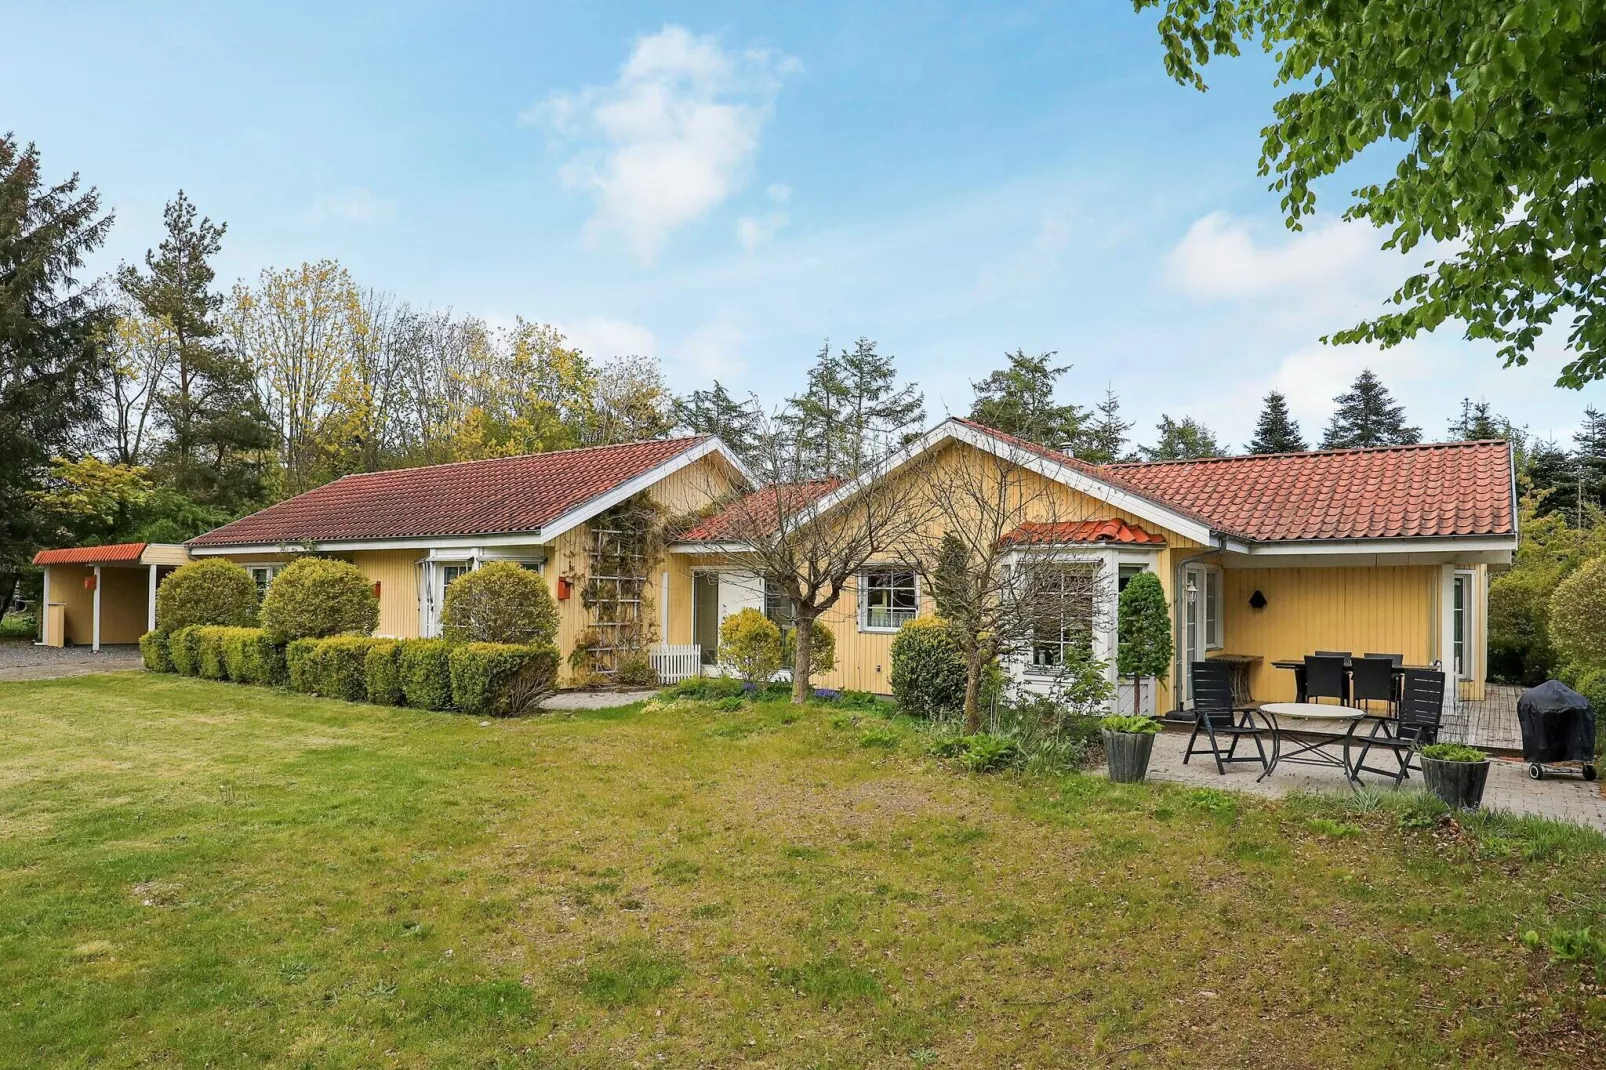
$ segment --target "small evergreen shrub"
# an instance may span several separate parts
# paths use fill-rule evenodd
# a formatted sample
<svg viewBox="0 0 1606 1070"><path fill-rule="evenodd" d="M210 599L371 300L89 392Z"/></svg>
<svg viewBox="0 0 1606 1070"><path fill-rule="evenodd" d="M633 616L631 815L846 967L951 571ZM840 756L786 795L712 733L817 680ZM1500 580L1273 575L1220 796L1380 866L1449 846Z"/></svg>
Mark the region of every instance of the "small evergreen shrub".
<svg viewBox="0 0 1606 1070"><path fill-rule="evenodd" d="M258 607L258 594L255 582L242 566L225 560L213 558L191 562L176 569L162 580L157 592L157 629L169 633L183 628L200 625L249 626L255 623Z"/></svg>
<svg viewBox="0 0 1606 1070"><path fill-rule="evenodd" d="M1134 680L1134 714L1140 707L1144 677L1161 678L1168 673L1173 657L1174 649L1169 609L1161 582L1154 572L1143 571L1132 577L1118 599L1117 628L1117 672Z"/></svg>
<svg viewBox="0 0 1606 1070"><path fill-rule="evenodd" d="M556 647L482 643L466 643L450 648L449 663L452 702L461 711L482 716L505 716L523 713L555 690L559 656Z"/></svg>
<svg viewBox="0 0 1606 1070"><path fill-rule="evenodd" d="M369 635L378 623L378 600L373 592L371 580L350 563L325 558L301 558L286 566L274 579L262 603L260 625L274 643L286 644L302 638L320 638L342 634Z"/></svg>
<svg viewBox="0 0 1606 1070"><path fill-rule="evenodd" d="M168 647L168 637L162 632L154 631L143 634L139 641L142 658L146 669L153 672L171 673L175 671Z"/></svg>
<svg viewBox="0 0 1606 1070"><path fill-rule="evenodd" d="M322 652L320 640L303 638L290 642L285 648L287 679L290 688L298 693L318 695L322 679Z"/></svg>
<svg viewBox="0 0 1606 1070"><path fill-rule="evenodd" d="M284 650L272 643L259 628L230 628L223 631L222 646L228 677L236 682L261 686L281 686L287 681Z"/></svg>
<svg viewBox="0 0 1606 1070"><path fill-rule="evenodd" d="M199 645L198 626L190 625L172 632L168 637L168 647L171 660L175 671L184 676L196 676L199 671Z"/></svg>
<svg viewBox="0 0 1606 1070"><path fill-rule="evenodd" d="M365 656L364 665L366 689L369 702L380 705L398 706L402 704L403 696L399 662L399 657L402 646L399 640L375 640Z"/></svg>
<svg viewBox="0 0 1606 1070"><path fill-rule="evenodd" d="M224 635L228 629L220 626L198 626L194 631L197 654L197 675L204 679L215 680L224 680L229 679L224 657L223 642Z"/></svg>
<svg viewBox="0 0 1606 1070"><path fill-rule="evenodd" d="M451 708L452 696L449 657L450 646L442 639L415 639L403 641L398 656L398 665L403 697L407 706L421 709L442 710Z"/></svg>
<svg viewBox="0 0 1606 1070"><path fill-rule="evenodd" d="M366 657L376 642L387 642L363 636L336 636L320 640L318 693L326 697L354 702L362 702L367 700Z"/></svg>
<svg viewBox="0 0 1606 1070"><path fill-rule="evenodd" d="M543 645L555 642L558 625L558 610L545 581L538 573L510 562L490 562L460 576L447 587L442 612L443 637L452 644L469 642L529 645Z"/></svg>
<svg viewBox="0 0 1606 1070"><path fill-rule="evenodd" d="M746 681L754 684L768 682L781 666L781 636L779 627L762 613L751 607L725 617L720 627L719 664Z"/></svg>
<svg viewBox="0 0 1606 1070"><path fill-rule="evenodd" d="M892 642L890 684L902 710L912 715L928 717L963 708L966 682L966 666L944 620L934 617L920 617L903 625Z"/></svg>
<svg viewBox="0 0 1606 1070"><path fill-rule="evenodd" d="M621 658L616 669L615 679L618 684L630 686L649 687L658 684L658 674L652 663L649 655L642 650L628 654Z"/></svg>

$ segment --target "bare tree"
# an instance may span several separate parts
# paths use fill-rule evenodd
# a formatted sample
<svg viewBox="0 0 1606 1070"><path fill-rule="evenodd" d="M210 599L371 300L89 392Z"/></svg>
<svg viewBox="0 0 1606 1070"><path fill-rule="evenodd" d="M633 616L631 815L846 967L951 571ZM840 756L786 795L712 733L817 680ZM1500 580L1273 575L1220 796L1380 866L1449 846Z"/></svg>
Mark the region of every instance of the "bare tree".
<svg viewBox="0 0 1606 1070"><path fill-rule="evenodd" d="M111 440L109 451L117 463L133 466L143 465L147 462L156 408L175 359L173 336L160 321L144 316L130 302L109 326L107 344L113 366L100 384L101 402Z"/></svg>
<svg viewBox="0 0 1606 1070"><path fill-rule="evenodd" d="M859 476L849 481L834 477L808 478L812 461L806 446L785 421L770 415L762 419L748 463L762 486L734 499L719 513L719 538L733 562L758 573L790 599L795 623L792 702L800 705L811 695L812 625L854 587L861 570L878 560L899 559L928 514L930 496L925 480L925 458L914 453L892 453L864 459Z"/></svg>
<svg viewBox="0 0 1606 1070"><path fill-rule="evenodd" d="M1050 480L1021 465L1010 448L1000 455L977 449L962 449L940 468L940 485L933 484L930 522L911 534L911 558L967 664L964 713L968 732L980 730L980 688L988 666L1001 659L1027 658L1050 675L1090 650L1092 636L1107 623L1107 578L1097 561L1079 558L1066 540L1079 537L1060 489Z"/></svg>

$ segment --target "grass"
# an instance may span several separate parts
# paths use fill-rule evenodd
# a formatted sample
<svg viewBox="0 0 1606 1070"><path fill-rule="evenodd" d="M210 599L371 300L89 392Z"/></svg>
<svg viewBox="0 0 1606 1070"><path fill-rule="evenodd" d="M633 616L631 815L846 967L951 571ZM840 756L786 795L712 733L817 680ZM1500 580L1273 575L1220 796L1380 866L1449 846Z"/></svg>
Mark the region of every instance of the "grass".
<svg viewBox="0 0 1606 1070"><path fill-rule="evenodd" d="M1606 841L1584 829L1490 815L1454 819L1417 797L1375 793L1269 802L1214 790L969 773L899 720L761 702L728 712L689 702L504 722L363 706L171 677L117 674L0 686L0 1066L576 1067L661 1066L1601 1065L1606 1013L1600 993Z"/></svg>
<svg viewBox="0 0 1606 1070"><path fill-rule="evenodd" d="M36 619L30 615L13 613L0 616L0 641L15 640L32 640L37 638L38 628Z"/></svg>

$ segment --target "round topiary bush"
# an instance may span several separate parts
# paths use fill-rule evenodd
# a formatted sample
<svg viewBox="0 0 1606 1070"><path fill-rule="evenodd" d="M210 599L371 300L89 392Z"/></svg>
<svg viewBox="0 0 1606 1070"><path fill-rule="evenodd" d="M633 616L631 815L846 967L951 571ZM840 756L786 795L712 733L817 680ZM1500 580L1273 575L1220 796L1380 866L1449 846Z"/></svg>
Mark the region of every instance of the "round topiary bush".
<svg viewBox="0 0 1606 1070"><path fill-rule="evenodd" d="M452 643L473 642L524 645L545 645L554 642L558 624L558 610L543 578L535 572L510 562L490 562L458 577L446 589L442 614L443 637Z"/></svg>
<svg viewBox="0 0 1606 1070"><path fill-rule="evenodd" d="M244 627L253 625L258 611L258 592L255 582L244 568L232 562L219 559L205 559L180 566L162 580L157 592L157 630L167 635L184 627L213 625Z"/></svg>
<svg viewBox="0 0 1606 1070"><path fill-rule="evenodd" d="M964 706L967 671L965 661L944 620L936 617L921 617L904 624L892 642L890 684L903 711L918 716L930 716L941 712L962 710Z"/></svg>
<svg viewBox="0 0 1606 1070"><path fill-rule="evenodd" d="M756 609L746 608L725 618L720 627L719 664L749 683L766 683L781 666L781 635L778 626Z"/></svg>
<svg viewBox="0 0 1606 1070"><path fill-rule="evenodd" d="M286 566L274 579L263 600L260 617L262 630L271 641L283 645L300 638L319 638L344 634L368 635L378 623L378 602L369 579L353 565L332 559L302 558Z"/></svg>
<svg viewBox="0 0 1606 1070"><path fill-rule="evenodd" d="M1550 601L1549 626L1550 639L1566 660L1580 669L1606 669L1606 556L1585 563L1557 585Z"/></svg>

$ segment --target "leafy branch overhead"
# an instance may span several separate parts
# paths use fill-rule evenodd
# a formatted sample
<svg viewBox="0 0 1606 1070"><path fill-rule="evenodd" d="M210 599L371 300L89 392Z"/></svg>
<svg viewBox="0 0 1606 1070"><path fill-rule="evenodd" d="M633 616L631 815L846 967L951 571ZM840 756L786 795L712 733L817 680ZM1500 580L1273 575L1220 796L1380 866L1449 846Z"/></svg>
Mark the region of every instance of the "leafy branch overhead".
<svg viewBox="0 0 1606 1070"><path fill-rule="evenodd" d="M1316 210L1316 185L1381 142L1398 143L1393 176L1355 188L1344 218L1388 229L1384 247L1407 253L1426 241L1446 244L1444 256L1403 280L1393 296L1393 309L1331 336L1329 341L1396 344L1453 319L1464 323L1466 338L1493 340L1507 365L1527 363L1543 333L1560 318L1572 351L1558 382L1576 388L1606 376L1606 94L1601 93L1601 72L1606 69L1606 5L1593 0L1170 0L1133 0L1136 12L1156 8L1167 73L1184 85L1206 89L1202 68L1214 57L1237 56L1245 43L1258 43L1276 59L1277 85L1288 89L1262 133L1261 173L1272 177L1290 228Z"/></svg>

